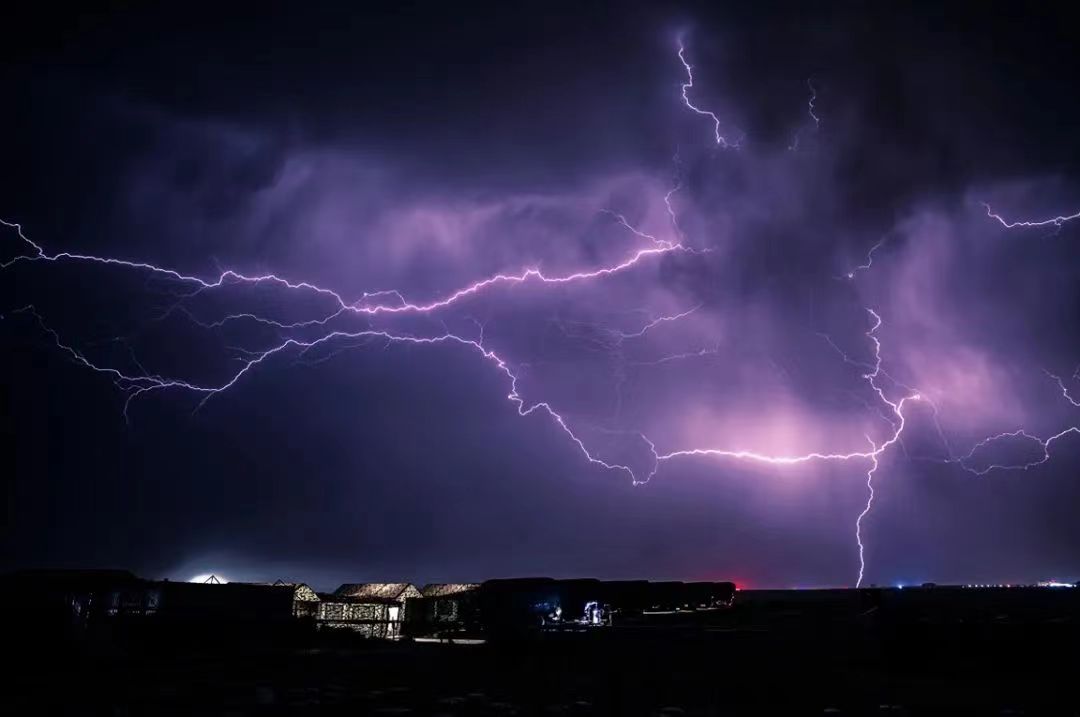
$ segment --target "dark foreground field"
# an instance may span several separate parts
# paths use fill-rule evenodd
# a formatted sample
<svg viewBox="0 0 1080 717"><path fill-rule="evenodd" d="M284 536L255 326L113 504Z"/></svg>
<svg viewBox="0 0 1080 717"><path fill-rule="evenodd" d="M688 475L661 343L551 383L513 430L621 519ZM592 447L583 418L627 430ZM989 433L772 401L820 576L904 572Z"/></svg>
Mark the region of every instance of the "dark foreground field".
<svg viewBox="0 0 1080 717"><path fill-rule="evenodd" d="M736 608L701 619L580 634L543 635L532 640L480 645L387 643L308 635L235 639L223 633L164 637L100 636L55 648L30 650L9 669L3 714L214 715L333 714L554 715L565 714L664 715L869 714L1028 714L1079 715L1078 624L1072 596L980 597L924 595L868 600L855 594L801 597L788 593L741 594Z"/></svg>

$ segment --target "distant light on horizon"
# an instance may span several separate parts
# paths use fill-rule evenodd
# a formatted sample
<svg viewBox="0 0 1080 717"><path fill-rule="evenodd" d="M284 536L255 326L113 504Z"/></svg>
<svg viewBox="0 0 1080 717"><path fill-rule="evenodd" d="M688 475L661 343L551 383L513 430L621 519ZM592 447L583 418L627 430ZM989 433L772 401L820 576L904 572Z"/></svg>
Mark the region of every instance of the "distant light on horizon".
<svg viewBox="0 0 1080 717"><path fill-rule="evenodd" d="M230 582L227 579L219 574L213 573L207 573L205 574L200 574L192 577L186 582L193 583L205 583L214 581L222 583Z"/></svg>

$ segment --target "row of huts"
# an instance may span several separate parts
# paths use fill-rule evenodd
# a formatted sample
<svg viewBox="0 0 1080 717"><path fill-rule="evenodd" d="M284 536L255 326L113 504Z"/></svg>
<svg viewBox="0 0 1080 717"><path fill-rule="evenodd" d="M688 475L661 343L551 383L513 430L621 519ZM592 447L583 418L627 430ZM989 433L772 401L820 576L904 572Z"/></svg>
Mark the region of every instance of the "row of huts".
<svg viewBox="0 0 1080 717"><path fill-rule="evenodd" d="M274 583L195 583L143 580L126 571L25 571L4 576L0 596L32 604L48 624L76 631L100 624L152 625L226 632L247 628L257 630L300 627L352 632L366 637L386 639L434 637L441 638L481 637L522 630L584 629L646 619L663 620L665 615L720 608L731 604L735 589L732 583L563 580L544 578L493 580L478 584L430 584L420 587L407 583L347 583L331 593L318 593L306 584L279 580Z"/></svg>

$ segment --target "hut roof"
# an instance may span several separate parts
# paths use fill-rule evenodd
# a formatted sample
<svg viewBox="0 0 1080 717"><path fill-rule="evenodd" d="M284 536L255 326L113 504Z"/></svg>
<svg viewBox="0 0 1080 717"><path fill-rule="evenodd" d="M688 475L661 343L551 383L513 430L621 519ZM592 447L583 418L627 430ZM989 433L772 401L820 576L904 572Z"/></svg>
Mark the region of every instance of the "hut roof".
<svg viewBox="0 0 1080 717"><path fill-rule="evenodd" d="M424 597L441 597L471 591L479 588L479 584L471 583L447 583L443 584L435 583L425 585L422 589L421 592Z"/></svg>
<svg viewBox="0 0 1080 717"><path fill-rule="evenodd" d="M411 597L420 597L421 593L412 583L358 583L356 584L343 584L333 593L338 597L373 598L382 598L398 600Z"/></svg>

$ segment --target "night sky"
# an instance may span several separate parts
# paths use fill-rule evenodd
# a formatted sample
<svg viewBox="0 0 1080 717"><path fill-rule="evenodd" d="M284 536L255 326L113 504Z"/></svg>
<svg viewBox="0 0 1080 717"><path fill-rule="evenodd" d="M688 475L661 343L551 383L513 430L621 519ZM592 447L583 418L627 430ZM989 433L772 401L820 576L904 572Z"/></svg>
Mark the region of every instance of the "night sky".
<svg viewBox="0 0 1080 717"><path fill-rule="evenodd" d="M212 572L233 580L301 579L321 588L369 580L453 581L519 576L734 580L745 586L855 585L864 543L864 584L1036 581L1080 578L1080 334L1080 123L1075 26L1053 10L1012 4L757 3L595 5L578 3L232 3L228 5L91 3L75 16L47 6L6 23L0 54L0 220L0 391L6 452L1 566L126 567L148 577L186 578Z"/></svg>

